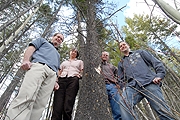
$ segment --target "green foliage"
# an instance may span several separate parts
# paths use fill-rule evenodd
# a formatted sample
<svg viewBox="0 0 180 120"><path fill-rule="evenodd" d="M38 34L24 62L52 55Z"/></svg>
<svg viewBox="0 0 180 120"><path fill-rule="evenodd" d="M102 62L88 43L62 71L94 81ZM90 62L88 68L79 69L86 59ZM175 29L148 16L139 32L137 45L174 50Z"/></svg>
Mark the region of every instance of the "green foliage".
<svg viewBox="0 0 180 120"><path fill-rule="evenodd" d="M77 10L81 11L83 14L85 18L87 14L87 8L89 7L89 3L87 3L87 0L75 0L77 1L72 0L72 4L76 7L73 9ZM102 0L95 0L96 4L96 8L97 7L101 6L99 5L102 4ZM97 9L94 9L92 12L96 13L97 11ZM81 10L79 10L79 9L80 9Z"/></svg>
<svg viewBox="0 0 180 120"><path fill-rule="evenodd" d="M36 21L36 25L41 29L44 30L48 24L51 20L53 15L52 9L51 9L50 5L46 4L43 4L40 8L38 14L36 14L37 16L37 18L39 18L37 22Z"/></svg>
<svg viewBox="0 0 180 120"><path fill-rule="evenodd" d="M60 47L58 51L60 55L60 59L61 63L64 61L69 59L69 51L70 49L64 41L61 46L63 47Z"/></svg>
<svg viewBox="0 0 180 120"><path fill-rule="evenodd" d="M98 34L98 38L102 49L101 51L105 51L109 52L109 63L111 63L116 66L117 66L118 63L120 59L120 55L118 42L116 40L112 30L105 29L107 28L105 27L109 24L106 24L98 20L96 21L100 24L98 24L96 29Z"/></svg>
<svg viewBox="0 0 180 120"><path fill-rule="evenodd" d="M76 8L77 10L79 6L80 10L81 9L85 16L87 13L87 6L88 8L86 0L76 0L76 2L73 0L72 3Z"/></svg>
<svg viewBox="0 0 180 120"><path fill-rule="evenodd" d="M114 40L112 40L108 42L107 45L109 46L106 46L104 50L108 52L109 52L109 63L111 63L116 66L118 65L118 63L120 60L121 59L120 54L118 42Z"/></svg>
<svg viewBox="0 0 180 120"><path fill-rule="evenodd" d="M175 30L176 30L177 26L176 24L172 22L168 19L162 18L156 16L152 16L150 20L150 17L147 15L137 15L135 13L133 18L125 18L125 22L127 23L127 27L126 25L122 27L122 31L126 36L130 36L133 37L136 42L136 44L141 45L139 46L146 47L143 44L143 42L148 43L146 44L151 45L151 43L155 44L155 45L159 45L159 43L161 43L157 37L158 36L153 35L152 31L153 32L155 32L160 38L164 40L173 33L171 32ZM133 40L132 42L134 42ZM154 46L156 47L158 46Z"/></svg>
<svg viewBox="0 0 180 120"><path fill-rule="evenodd" d="M49 5L45 4L44 4L40 7L39 11L42 12L40 13L46 16L51 16L51 13L52 11Z"/></svg>
<svg viewBox="0 0 180 120"><path fill-rule="evenodd" d="M134 37L133 37L129 35L128 34L125 38L125 40L130 46L131 50L136 50L137 49L136 45L137 43L136 42L138 41L135 41Z"/></svg>

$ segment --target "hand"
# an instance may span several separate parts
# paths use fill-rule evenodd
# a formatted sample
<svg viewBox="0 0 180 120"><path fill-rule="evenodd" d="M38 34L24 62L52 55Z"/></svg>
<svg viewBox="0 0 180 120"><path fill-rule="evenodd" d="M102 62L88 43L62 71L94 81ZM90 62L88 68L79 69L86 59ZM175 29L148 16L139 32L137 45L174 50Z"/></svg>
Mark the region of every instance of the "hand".
<svg viewBox="0 0 180 120"><path fill-rule="evenodd" d="M31 67L32 63L29 61L23 61L22 66L21 64L21 69L24 70L29 70Z"/></svg>
<svg viewBox="0 0 180 120"><path fill-rule="evenodd" d="M120 89L120 87L121 86L117 85L116 84L115 89Z"/></svg>
<svg viewBox="0 0 180 120"><path fill-rule="evenodd" d="M59 89L59 85L56 81L53 91L55 91Z"/></svg>
<svg viewBox="0 0 180 120"><path fill-rule="evenodd" d="M125 90L125 87L124 86L122 92L126 91Z"/></svg>
<svg viewBox="0 0 180 120"><path fill-rule="evenodd" d="M79 79L82 79L82 75L80 75Z"/></svg>
<svg viewBox="0 0 180 120"><path fill-rule="evenodd" d="M76 76L80 79L82 79L82 75L78 75Z"/></svg>
<svg viewBox="0 0 180 120"><path fill-rule="evenodd" d="M162 79L160 78L154 78L153 83L154 81L154 83L159 85Z"/></svg>

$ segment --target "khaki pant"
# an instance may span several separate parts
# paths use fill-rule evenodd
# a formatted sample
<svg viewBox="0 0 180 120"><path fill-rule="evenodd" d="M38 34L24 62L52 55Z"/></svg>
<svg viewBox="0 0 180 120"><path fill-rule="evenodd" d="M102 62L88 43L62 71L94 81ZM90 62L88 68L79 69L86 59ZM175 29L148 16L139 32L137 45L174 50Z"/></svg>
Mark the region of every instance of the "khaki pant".
<svg viewBox="0 0 180 120"><path fill-rule="evenodd" d="M55 72L46 65L45 65L38 63L33 63L31 67L31 69L26 72L24 80L22 84L19 92L17 96L12 102L7 113L6 119L4 120L39 120L44 109L48 101L50 95L53 90L57 76Z"/></svg>

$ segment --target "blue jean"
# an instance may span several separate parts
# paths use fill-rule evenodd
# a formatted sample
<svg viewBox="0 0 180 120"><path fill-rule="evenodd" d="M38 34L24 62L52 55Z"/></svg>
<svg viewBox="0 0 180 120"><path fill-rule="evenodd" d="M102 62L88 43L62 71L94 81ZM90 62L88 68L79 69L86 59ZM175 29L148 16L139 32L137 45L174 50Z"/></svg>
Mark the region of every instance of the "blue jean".
<svg viewBox="0 0 180 120"><path fill-rule="evenodd" d="M151 84L144 86L144 88L138 86L137 83L134 87L127 86L123 93L122 94L123 97L124 98L120 100L120 102L122 106L120 108L121 112L122 120L133 120L135 115L137 120L137 117L135 114L133 109L135 105L139 102L145 97L147 99L151 106L156 112L160 119L161 120L175 120L166 113L170 113L170 109L167 106L162 94L161 89L158 84L151 83ZM129 107L129 108L126 105L124 101L123 103L123 100L124 99ZM131 114L129 109L130 107L131 111L133 114L133 115Z"/></svg>
<svg viewBox="0 0 180 120"><path fill-rule="evenodd" d="M114 120L121 120L120 105L118 102L120 100L120 96L118 90L119 89L117 89L115 84L106 84L107 93L108 95L108 99L110 103L113 116Z"/></svg>

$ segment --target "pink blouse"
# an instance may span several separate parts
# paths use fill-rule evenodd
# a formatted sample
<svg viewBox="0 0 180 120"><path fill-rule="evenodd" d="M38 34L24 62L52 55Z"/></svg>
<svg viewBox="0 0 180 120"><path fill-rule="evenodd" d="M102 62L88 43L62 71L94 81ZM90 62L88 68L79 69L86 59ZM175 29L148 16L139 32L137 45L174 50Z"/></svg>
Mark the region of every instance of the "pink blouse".
<svg viewBox="0 0 180 120"><path fill-rule="evenodd" d="M81 60L74 59L76 60L67 60L63 62L62 63L60 67L61 67L62 72L60 76L61 77L66 77L67 74L67 77L72 77L81 75L80 74L81 70L83 70L84 64L83 66L83 61Z"/></svg>

